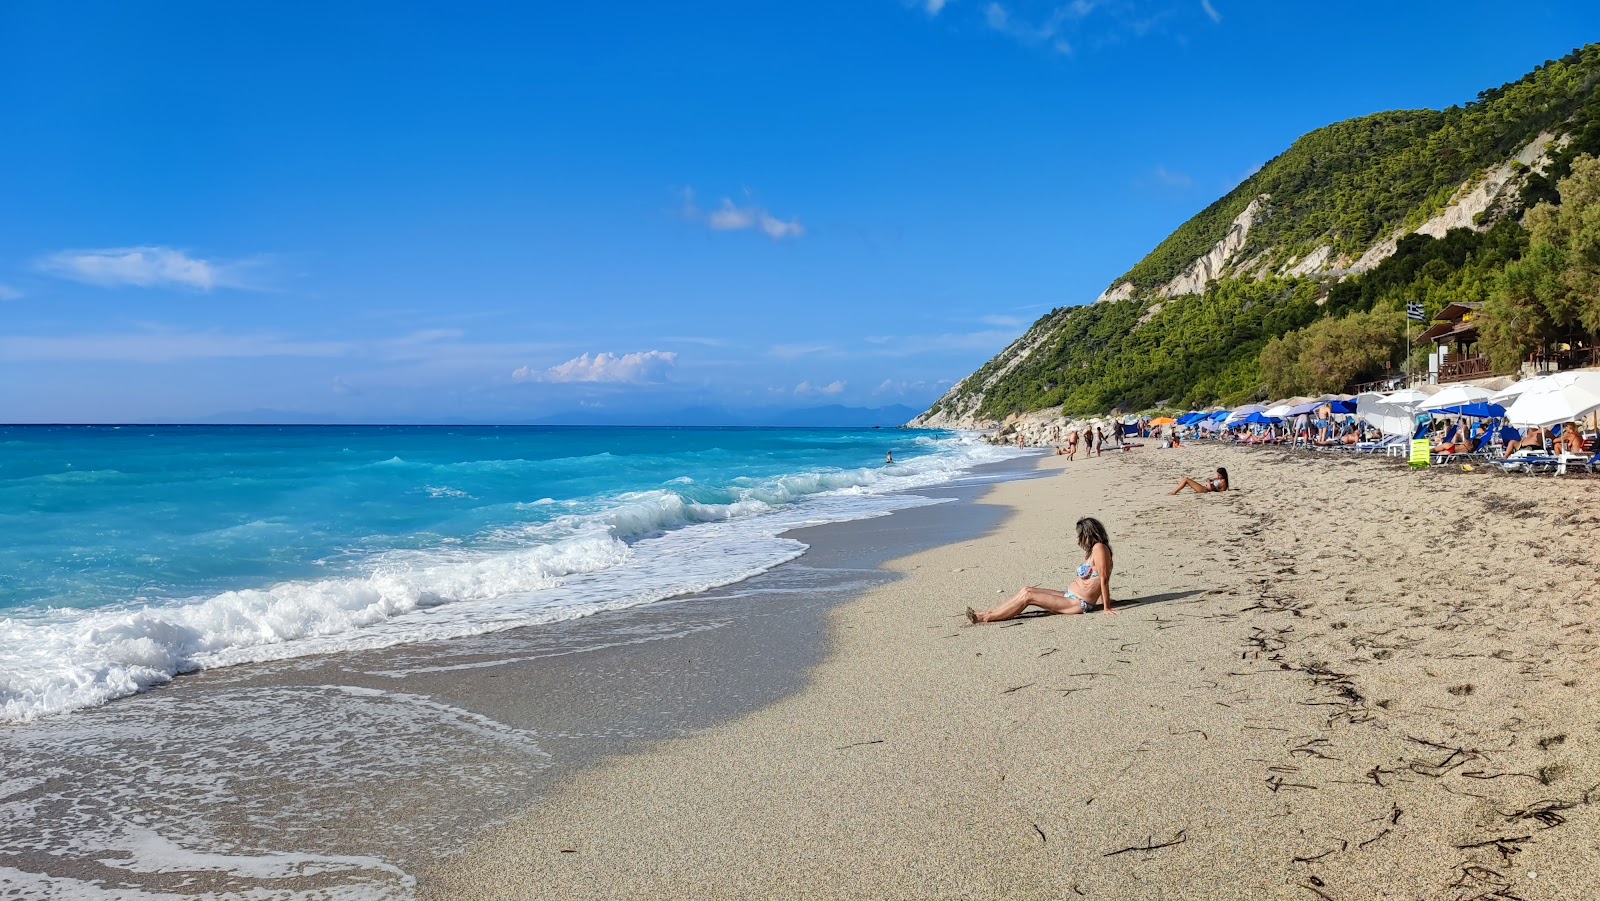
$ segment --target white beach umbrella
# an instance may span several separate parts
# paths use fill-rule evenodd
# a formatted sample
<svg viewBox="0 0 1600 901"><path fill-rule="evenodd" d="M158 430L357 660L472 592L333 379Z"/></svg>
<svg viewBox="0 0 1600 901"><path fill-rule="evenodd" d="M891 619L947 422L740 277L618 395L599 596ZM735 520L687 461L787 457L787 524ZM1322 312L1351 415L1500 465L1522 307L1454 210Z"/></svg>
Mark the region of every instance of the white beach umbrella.
<svg viewBox="0 0 1600 901"><path fill-rule="evenodd" d="M1508 406L1518 397L1530 389L1537 386L1541 381L1550 376L1537 376L1518 381L1505 388L1493 393L1487 401L1497 405Z"/></svg>
<svg viewBox="0 0 1600 901"><path fill-rule="evenodd" d="M1285 402L1268 408L1264 411L1264 415L1269 417L1282 419L1287 416L1293 405Z"/></svg>
<svg viewBox="0 0 1600 901"><path fill-rule="evenodd" d="M1430 394L1410 388L1397 391L1385 396L1382 402L1388 405L1412 409L1429 400Z"/></svg>
<svg viewBox="0 0 1600 901"><path fill-rule="evenodd" d="M1234 424L1247 418L1253 413L1261 412L1265 415L1265 406L1258 404L1249 404L1235 408L1230 415L1223 423L1226 425Z"/></svg>
<svg viewBox="0 0 1600 901"><path fill-rule="evenodd" d="M1357 396L1357 417L1388 435L1395 435L1409 437L1413 434L1415 421L1413 413L1408 406L1389 403L1383 394L1369 393Z"/></svg>
<svg viewBox="0 0 1600 901"><path fill-rule="evenodd" d="M1576 420L1600 408L1600 371L1574 371L1554 374L1540 379L1520 394L1507 410L1506 416L1515 426L1544 428L1560 423Z"/></svg>
<svg viewBox="0 0 1600 901"><path fill-rule="evenodd" d="M1469 385L1454 385L1448 387L1419 404L1416 409L1420 411L1429 411L1487 401L1495 394L1487 389Z"/></svg>

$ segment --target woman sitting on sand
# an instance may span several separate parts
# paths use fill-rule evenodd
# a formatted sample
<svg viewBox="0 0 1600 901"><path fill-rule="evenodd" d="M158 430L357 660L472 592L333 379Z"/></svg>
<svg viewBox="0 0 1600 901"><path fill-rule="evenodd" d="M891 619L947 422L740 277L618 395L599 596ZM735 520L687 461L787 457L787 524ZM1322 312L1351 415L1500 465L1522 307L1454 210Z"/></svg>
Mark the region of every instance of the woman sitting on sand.
<svg viewBox="0 0 1600 901"><path fill-rule="evenodd" d="M1077 569L1077 576L1066 592L1036 587L1024 587L1008 601L992 609L980 612L968 607L965 612L968 621L973 624L1013 619L1031 605L1052 613L1063 614L1090 613L1098 601L1104 613L1113 614L1110 582L1113 568L1112 551L1106 529L1098 519L1085 516L1076 522L1077 541L1088 557Z"/></svg>
<svg viewBox="0 0 1600 901"><path fill-rule="evenodd" d="M1214 478L1206 482L1202 482L1189 478L1184 478L1173 491L1168 493L1175 496L1187 487L1197 493L1210 493L1227 491L1229 487L1229 478L1225 468L1218 467Z"/></svg>

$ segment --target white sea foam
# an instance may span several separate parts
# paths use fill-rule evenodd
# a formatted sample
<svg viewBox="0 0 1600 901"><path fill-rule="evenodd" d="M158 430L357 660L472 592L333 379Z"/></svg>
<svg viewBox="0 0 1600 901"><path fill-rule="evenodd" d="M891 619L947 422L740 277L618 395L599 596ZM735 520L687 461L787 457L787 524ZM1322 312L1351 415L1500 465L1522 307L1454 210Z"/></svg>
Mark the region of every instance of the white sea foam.
<svg viewBox="0 0 1600 901"><path fill-rule="evenodd" d="M802 554L805 546L780 534L800 526L880 515L932 501L896 492L950 482L978 464L1013 457L1016 452L966 440L944 440L936 452L884 467L794 473L777 478L737 480L726 503L699 503L667 489L618 496L603 510L495 532L480 546L445 545L375 555L354 576L296 581L175 602L86 611L50 610L0 619L0 721L20 721L106 702L198 669L461 636L564 620L629 607L738 582ZM398 456L377 465L402 465Z"/></svg>

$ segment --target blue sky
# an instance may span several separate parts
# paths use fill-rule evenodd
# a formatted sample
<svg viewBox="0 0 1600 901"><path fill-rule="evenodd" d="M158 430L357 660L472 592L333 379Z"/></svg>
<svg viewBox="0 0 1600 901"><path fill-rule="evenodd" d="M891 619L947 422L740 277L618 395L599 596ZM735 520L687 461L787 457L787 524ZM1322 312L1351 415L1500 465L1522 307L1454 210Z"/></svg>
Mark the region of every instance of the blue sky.
<svg viewBox="0 0 1600 901"><path fill-rule="evenodd" d="M562 411L929 403L1055 306L1088 302L1172 229L1310 128L1379 110L1460 103L1600 35L1600 3L1519 2L1290 4L1202 0L893 0L574 4L15 3L0 7L0 421L177 421L246 410L304 413L339 420L523 420Z"/></svg>

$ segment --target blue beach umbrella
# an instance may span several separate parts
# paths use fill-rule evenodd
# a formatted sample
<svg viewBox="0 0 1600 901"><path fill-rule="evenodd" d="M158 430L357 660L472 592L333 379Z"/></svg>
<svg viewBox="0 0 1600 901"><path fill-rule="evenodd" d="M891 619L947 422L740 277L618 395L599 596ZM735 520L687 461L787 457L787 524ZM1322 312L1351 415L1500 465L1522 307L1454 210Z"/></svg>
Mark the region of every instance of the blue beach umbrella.
<svg viewBox="0 0 1600 901"><path fill-rule="evenodd" d="M1501 405L1482 402L1477 402L1433 410L1432 413L1456 415L1472 418L1502 418L1505 414L1505 408Z"/></svg>
<svg viewBox="0 0 1600 901"><path fill-rule="evenodd" d="M1240 422L1251 425L1262 424L1279 424L1281 420L1274 417L1269 417L1258 411L1251 414Z"/></svg>

